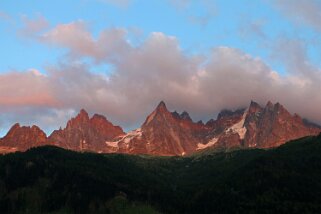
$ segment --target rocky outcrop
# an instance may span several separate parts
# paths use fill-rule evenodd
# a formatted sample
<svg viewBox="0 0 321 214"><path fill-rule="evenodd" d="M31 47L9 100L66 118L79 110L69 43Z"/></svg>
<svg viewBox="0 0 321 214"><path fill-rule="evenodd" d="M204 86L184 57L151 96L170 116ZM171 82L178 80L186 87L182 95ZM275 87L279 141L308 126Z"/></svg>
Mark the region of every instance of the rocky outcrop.
<svg viewBox="0 0 321 214"><path fill-rule="evenodd" d="M55 145L65 148L78 151L108 152L106 146L106 141L110 141L116 137L125 134L120 126L115 126L104 117L105 116L95 114L91 119L86 111L82 109L78 115L67 122L66 128L54 131L49 137L48 140L49 143Z"/></svg>
<svg viewBox="0 0 321 214"><path fill-rule="evenodd" d="M291 115L281 104L277 103L273 105L271 102L268 102L264 108L256 108L255 111L249 111L246 117L244 126L247 130L247 132L244 141L244 146L248 147L265 148L269 148L278 146L288 141L299 138L309 135L316 135L321 132L319 127L306 124L298 114ZM256 103L252 105L258 106Z"/></svg>
<svg viewBox="0 0 321 214"><path fill-rule="evenodd" d="M45 133L38 127L34 125L35 126L22 126L21 127L19 123L15 123L11 128L5 136L1 139L0 144L0 152L2 153L6 153L6 150L13 151L24 151L32 147L36 147L46 145L47 143L47 137Z"/></svg>
<svg viewBox="0 0 321 214"><path fill-rule="evenodd" d="M160 102L156 109L147 117L141 128L125 136L119 140L119 152L138 154L171 155L182 155L191 153L196 151L198 143L205 141L204 135L208 132L208 128L202 124L193 122L187 112L179 114L176 112L169 112L164 102Z"/></svg>

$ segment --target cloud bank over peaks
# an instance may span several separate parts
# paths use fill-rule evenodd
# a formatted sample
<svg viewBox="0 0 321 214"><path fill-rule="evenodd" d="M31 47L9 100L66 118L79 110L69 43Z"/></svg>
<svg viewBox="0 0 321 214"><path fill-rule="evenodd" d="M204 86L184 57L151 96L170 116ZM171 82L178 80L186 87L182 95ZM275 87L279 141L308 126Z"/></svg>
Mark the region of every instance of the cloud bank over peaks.
<svg viewBox="0 0 321 214"><path fill-rule="evenodd" d="M140 125L160 100L164 100L171 110L188 111L194 120L202 119L207 120L216 116L219 111L225 108L235 109L247 106L252 99L264 105L268 100L281 103L289 109L292 113L296 112L308 118L321 123L321 112L319 108L321 104L320 87L320 73L317 69L301 66L300 71L282 75L273 70L259 58L254 57L232 47L217 47L212 49L210 55L190 55L180 48L178 39L160 32L151 33L148 38L137 46L132 46L128 40L128 33L125 29L113 28L103 30L96 38L91 34L86 24L80 21L64 24L60 24L44 32L37 32L34 39L53 48L58 47L67 49L69 55L78 60L77 64L71 59L46 68L46 74L42 74L34 69L22 72L12 71L0 74L0 96L2 119L7 124L16 122L35 123L48 130L64 126L66 120L83 107L91 113L100 113L106 115L109 120L126 128ZM112 66L113 70L107 74L103 72L92 72L93 67L81 59L88 57L97 62ZM304 54L298 52L297 56L289 57L289 62L304 63L306 59ZM30 114L35 116L30 120ZM294 50L287 45L290 51Z"/></svg>

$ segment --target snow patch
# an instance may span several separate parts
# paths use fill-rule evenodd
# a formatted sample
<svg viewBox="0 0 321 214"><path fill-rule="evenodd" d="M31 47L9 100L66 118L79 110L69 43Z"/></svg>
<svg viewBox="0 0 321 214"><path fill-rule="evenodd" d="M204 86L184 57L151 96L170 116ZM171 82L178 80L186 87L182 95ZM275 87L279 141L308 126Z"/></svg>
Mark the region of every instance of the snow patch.
<svg viewBox="0 0 321 214"><path fill-rule="evenodd" d="M119 147L118 144L120 142L125 142L123 143L128 144L133 138L137 137L139 139L141 138L142 134L141 128L134 130L122 136L119 140L110 142L108 141L104 142L107 143L105 144L111 147L117 148Z"/></svg>
<svg viewBox="0 0 321 214"><path fill-rule="evenodd" d="M106 141L105 143L109 146L111 147L118 148L118 142L120 141L110 142Z"/></svg>
<svg viewBox="0 0 321 214"><path fill-rule="evenodd" d="M240 139L244 139L245 135L247 130L245 126L244 128L245 119L247 114L247 111L245 111L243 115L241 120L227 129L226 132L228 132L237 133L240 137Z"/></svg>
<svg viewBox="0 0 321 214"><path fill-rule="evenodd" d="M249 147L252 148L257 146L257 144L255 142L254 144L250 144Z"/></svg>
<svg viewBox="0 0 321 214"><path fill-rule="evenodd" d="M137 129L132 131L123 136L119 141L123 141L124 143L128 144L132 139L138 137L136 138L140 139L142 135L142 131L141 128L139 128Z"/></svg>
<svg viewBox="0 0 321 214"><path fill-rule="evenodd" d="M214 138L210 140L207 144L203 144L199 143L197 145L197 150L201 150L212 146L218 141L218 138Z"/></svg>

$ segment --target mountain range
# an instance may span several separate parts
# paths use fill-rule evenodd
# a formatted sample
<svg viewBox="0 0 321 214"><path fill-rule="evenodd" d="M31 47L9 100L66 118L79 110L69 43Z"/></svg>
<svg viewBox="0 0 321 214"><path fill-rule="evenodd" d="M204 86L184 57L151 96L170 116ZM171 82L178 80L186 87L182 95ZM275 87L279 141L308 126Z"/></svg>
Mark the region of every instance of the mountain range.
<svg viewBox="0 0 321 214"><path fill-rule="evenodd" d="M165 103L161 101L156 108L146 119L141 127L132 131L125 133L121 127L114 125L103 116L98 114L89 117L88 113L82 109L76 117L69 120L65 128L53 131L51 135L47 136L38 126L21 126L18 123L12 126L6 135L0 139L0 153L8 153L16 151L25 151L33 147L48 145L52 145L75 151L89 151L99 153L112 153L145 154L165 156L183 156L209 149L259 148L270 148L280 146L288 141L306 136L317 135L321 132L320 126L309 122L296 114L292 115L279 103L274 104L269 101L264 107L253 101L250 104L247 108L234 111L228 110L222 110L218 115L216 120L212 119L204 124L202 121L194 122L187 112L170 112L167 108Z"/></svg>

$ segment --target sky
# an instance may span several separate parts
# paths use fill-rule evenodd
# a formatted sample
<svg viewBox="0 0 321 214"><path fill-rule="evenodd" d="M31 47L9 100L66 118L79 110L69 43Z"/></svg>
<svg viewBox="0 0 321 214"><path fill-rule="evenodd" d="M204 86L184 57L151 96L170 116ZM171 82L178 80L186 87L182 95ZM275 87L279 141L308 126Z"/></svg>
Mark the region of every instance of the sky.
<svg viewBox="0 0 321 214"><path fill-rule="evenodd" d="M0 135L4 135L13 124L18 122L24 125L36 124L49 134L54 130L64 126L69 118L75 116L82 107L91 114L96 113L105 115L114 124L120 125L126 130L137 128L162 99L171 111L188 111L194 121L202 120L206 121L214 117L223 109L235 109L247 107L252 99L264 106L269 101L282 103L291 113L296 113L314 122L321 123L321 0L134 0L58 0L54 1L32 0L24 1L0 1Z"/></svg>

